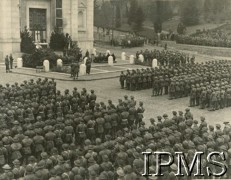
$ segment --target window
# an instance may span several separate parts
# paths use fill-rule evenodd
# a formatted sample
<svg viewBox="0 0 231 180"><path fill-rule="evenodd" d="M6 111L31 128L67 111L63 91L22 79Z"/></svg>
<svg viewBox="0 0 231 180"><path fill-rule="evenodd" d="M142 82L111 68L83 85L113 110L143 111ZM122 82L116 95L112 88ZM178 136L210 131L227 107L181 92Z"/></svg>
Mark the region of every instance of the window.
<svg viewBox="0 0 231 180"><path fill-rule="evenodd" d="M62 9L62 0L56 0L56 8L58 8Z"/></svg>
<svg viewBox="0 0 231 180"><path fill-rule="evenodd" d="M62 17L63 19L62 14L62 0L56 0L56 27L58 27L60 29L64 28L63 27L63 21Z"/></svg>
<svg viewBox="0 0 231 180"><path fill-rule="evenodd" d="M78 24L79 22L78 27L80 28L84 28L84 18L83 20L84 15L82 11L81 10L78 14L78 22L79 20Z"/></svg>
<svg viewBox="0 0 231 180"><path fill-rule="evenodd" d="M79 8L78 17L78 25L79 31L86 31L86 9L85 8L81 8L80 10Z"/></svg>
<svg viewBox="0 0 231 180"><path fill-rule="evenodd" d="M34 41L37 42L45 43L46 41L46 32L47 28L46 19L46 9L30 8L29 11L29 26L31 33L32 31L32 36Z"/></svg>

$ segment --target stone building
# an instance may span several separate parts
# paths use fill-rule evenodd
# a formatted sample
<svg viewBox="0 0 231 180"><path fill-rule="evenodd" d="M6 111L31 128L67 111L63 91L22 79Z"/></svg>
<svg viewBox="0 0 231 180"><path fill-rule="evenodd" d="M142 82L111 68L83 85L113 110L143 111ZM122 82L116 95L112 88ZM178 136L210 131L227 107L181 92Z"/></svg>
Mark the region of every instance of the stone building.
<svg viewBox="0 0 231 180"><path fill-rule="evenodd" d="M94 0L0 0L0 6L1 9L0 14L0 21L1 25L0 32L0 56L1 60L6 54L12 53L15 54L20 52L20 31L27 27L31 32L35 43L40 43L43 45L48 45L50 41L50 37L51 33L55 27L59 27L64 33L70 34L73 41L77 41L79 46L84 51L93 49L93 22Z"/></svg>

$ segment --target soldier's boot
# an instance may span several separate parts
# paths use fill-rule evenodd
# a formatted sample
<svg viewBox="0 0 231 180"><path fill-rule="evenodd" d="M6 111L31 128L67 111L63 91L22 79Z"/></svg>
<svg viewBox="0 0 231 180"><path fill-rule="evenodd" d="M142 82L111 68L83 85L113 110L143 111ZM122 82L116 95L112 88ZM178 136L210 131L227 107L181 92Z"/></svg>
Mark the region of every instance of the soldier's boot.
<svg viewBox="0 0 231 180"><path fill-rule="evenodd" d="M128 83L126 83L126 89L129 90L130 90L130 84Z"/></svg>
<svg viewBox="0 0 231 180"><path fill-rule="evenodd" d="M200 105L199 104L199 100L200 99L196 98L196 106Z"/></svg>
<svg viewBox="0 0 231 180"><path fill-rule="evenodd" d="M131 86L130 90L133 91L134 91L134 85L132 83Z"/></svg>
<svg viewBox="0 0 231 180"><path fill-rule="evenodd" d="M215 110L219 110L220 108L220 101L218 101L216 102L216 106Z"/></svg>
<svg viewBox="0 0 231 180"><path fill-rule="evenodd" d="M155 95L155 90L153 88L152 93L152 97L156 96Z"/></svg>
<svg viewBox="0 0 231 180"><path fill-rule="evenodd" d="M173 98L173 93L171 92L169 92L169 100L172 100Z"/></svg>
<svg viewBox="0 0 231 180"><path fill-rule="evenodd" d="M163 92L163 88L161 86L160 90L160 94L162 97Z"/></svg>
<svg viewBox="0 0 231 180"><path fill-rule="evenodd" d="M196 99L194 97L192 100L192 107L195 107L195 103Z"/></svg>
<svg viewBox="0 0 231 180"><path fill-rule="evenodd" d="M124 82L123 81L119 82L121 83L121 89L124 89Z"/></svg>
<svg viewBox="0 0 231 180"><path fill-rule="evenodd" d="M168 86L166 86L165 89L165 94L168 95L169 94L168 90Z"/></svg>
<svg viewBox="0 0 231 180"><path fill-rule="evenodd" d="M189 107L193 107L193 100L190 96L190 100L189 105L190 103Z"/></svg>
<svg viewBox="0 0 231 180"><path fill-rule="evenodd" d="M208 110L212 111L215 111L215 103L213 102L211 102L210 109Z"/></svg>

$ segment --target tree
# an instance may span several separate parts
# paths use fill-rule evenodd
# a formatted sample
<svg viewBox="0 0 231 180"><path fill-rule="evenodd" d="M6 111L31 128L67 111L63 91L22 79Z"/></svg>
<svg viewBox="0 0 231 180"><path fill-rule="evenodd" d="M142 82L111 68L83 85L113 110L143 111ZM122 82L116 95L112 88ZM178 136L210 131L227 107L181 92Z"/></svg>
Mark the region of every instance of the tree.
<svg viewBox="0 0 231 180"><path fill-rule="evenodd" d="M173 16L173 11L171 7L171 2L167 1L148 1L145 7L145 11L149 20L152 21L154 28L155 32L157 33L161 33L162 29L162 23L167 20Z"/></svg>
<svg viewBox="0 0 231 180"><path fill-rule="evenodd" d="M182 35L185 34L186 28L182 22L181 21L178 25L177 30L178 34Z"/></svg>
<svg viewBox="0 0 231 180"><path fill-rule="evenodd" d="M145 16L143 11L141 7L137 7L139 8L137 9L135 14L136 14L135 18L133 24L134 22L133 26L133 30L135 33L141 31L143 26L143 23L145 19Z"/></svg>
<svg viewBox="0 0 231 180"><path fill-rule="evenodd" d="M212 12L213 8L213 0L205 0L203 9L204 11L204 17L206 21L210 16Z"/></svg>
<svg viewBox="0 0 231 180"><path fill-rule="evenodd" d="M21 42L20 44L21 52L26 53L31 53L35 50L35 46L33 42L33 39L28 29L26 28L28 27L24 27L24 30L20 32Z"/></svg>
<svg viewBox="0 0 231 180"><path fill-rule="evenodd" d="M120 7L118 6L116 6L116 26L117 28L121 27L121 14Z"/></svg>
<svg viewBox="0 0 231 180"><path fill-rule="evenodd" d="M128 19L128 24L131 25L132 25L132 24L135 20L137 15L138 5L137 0L131 0L130 9L129 8Z"/></svg>
<svg viewBox="0 0 231 180"><path fill-rule="evenodd" d="M181 15L181 22L182 20L183 24L188 25L197 25L199 22L199 12L196 1L194 0L185 0L182 2Z"/></svg>
<svg viewBox="0 0 231 180"><path fill-rule="evenodd" d="M59 50L63 51L66 42L65 41L65 36L63 32L60 32L59 28L57 27L55 27L53 33L52 31L50 39L50 43L49 45L51 49L55 50Z"/></svg>

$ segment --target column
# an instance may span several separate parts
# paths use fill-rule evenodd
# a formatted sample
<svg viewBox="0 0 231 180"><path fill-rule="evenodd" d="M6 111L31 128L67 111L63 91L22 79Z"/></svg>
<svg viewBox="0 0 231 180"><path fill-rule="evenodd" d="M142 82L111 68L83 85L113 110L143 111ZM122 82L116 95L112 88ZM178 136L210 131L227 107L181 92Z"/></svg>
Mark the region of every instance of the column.
<svg viewBox="0 0 231 180"><path fill-rule="evenodd" d="M94 32L94 25L93 27L94 19L94 1L92 0L87 0L87 38L88 48L91 49L93 48Z"/></svg>
<svg viewBox="0 0 231 180"><path fill-rule="evenodd" d="M71 29L70 34L72 38L73 41L78 41L78 0L71 0L71 18L70 16L71 22Z"/></svg>
<svg viewBox="0 0 231 180"><path fill-rule="evenodd" d="M0 3L0 21L1 25L0 32L0 60L4 60L5 55L16 52L20 52L20 26L19 19L19 1L17 0L15 3L15 0L1 0Z"/></svg>

